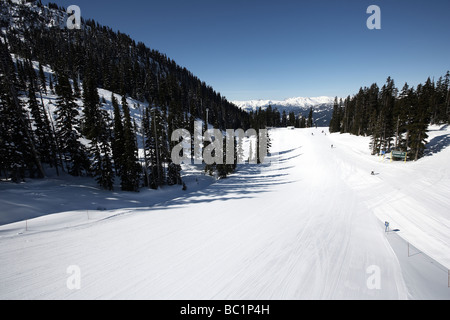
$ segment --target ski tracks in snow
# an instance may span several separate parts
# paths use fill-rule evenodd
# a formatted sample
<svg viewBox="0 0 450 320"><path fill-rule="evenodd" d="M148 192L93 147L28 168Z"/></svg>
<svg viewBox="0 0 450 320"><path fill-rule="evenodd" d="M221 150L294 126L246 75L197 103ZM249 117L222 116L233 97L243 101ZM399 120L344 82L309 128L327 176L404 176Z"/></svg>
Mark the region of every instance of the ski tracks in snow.
<svg viewBox="0 0 450 320"><path fill-rule="evenodd" d="M311 138L311 130L279 130L271 131L273 151L279 153L280 161L271 166L242 166L237 173L202 190L167 202L162 206L139 209L82 227L1 239L0 254L0 298L131 299L397 299L407 297L398 262L387 241L382 227L349 183L362 171L340 149L330 149L330 138L318 134ZM66 267L72 264L80 266L82 273L82 288L78 291L69 291L66 286ZM367 287L367 270L372 264L382 269L380 289L374 290Z"/></svg>

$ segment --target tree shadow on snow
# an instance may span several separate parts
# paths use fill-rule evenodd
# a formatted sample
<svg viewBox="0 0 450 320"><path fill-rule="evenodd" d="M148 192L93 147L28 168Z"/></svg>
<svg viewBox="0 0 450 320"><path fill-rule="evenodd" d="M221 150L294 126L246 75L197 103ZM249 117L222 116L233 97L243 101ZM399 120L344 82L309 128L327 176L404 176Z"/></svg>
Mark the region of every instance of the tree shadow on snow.
<svg viewBox="0 0 450 320"><path fill-rule="evenodd" d="M431 156L440 152L450 146L450 133L446 133L446 134L441 135L434 138L427 144L427 147L425 152L425 156Z"/></svg>
<svg viewBox="0 0 450 320"><path fill-rule="evenodd" d="M288 178L289 174L281 172L293 168L292 166L280 166L280 163L284 163L286 159L281 156L279 160L275 164L272 169L270 164L252 165L247 164L239 166L237 172L225 179L220 180L204 189L185 194L185 196L159 203L151 207L150 210L165 210L179 208L186 208L187 211L190 204L208 203L218 201L226 201L248 199L255 198L256 194L271 192L277 186L291 184L296 182ZM278 154L278 156L282 155L286 156L298 149L292 149ZM295 158L302 155L296 155L289 158L290 159Z"/></svg>
<svg viewBox="0 0 450 320"><path fill-rule="evenodd" d="M296 182L290 180L287 171L292 168L284 159L301 156L291 154L298 149L293 149L278 153L276 157L278 161L273 164L249 165L251 164L239 165L237 171L226 179L219 180L202 188L193 180L188 185L187 191L181 192L181 187L176 186L155 190L142 189L140 193L113 192L102 190L96 186L88 178L73 178L69 181L58 182L49 180L35 183L30 185L26 184L19 186L15 189L6 189L4 201L9 200L5 208L13 210L4 220L0 219L0 224L7 224L31 219L56 213L72 211L104 211L130 208L134 211L170 209L184 207L189 211L189 205L217 201L228 201L254 198L256 194L269 192L280 185L290 184ZM199 180L211 179L210 177L198 176ZM28 210L24 210L25 205L31 206Z"/></svg>

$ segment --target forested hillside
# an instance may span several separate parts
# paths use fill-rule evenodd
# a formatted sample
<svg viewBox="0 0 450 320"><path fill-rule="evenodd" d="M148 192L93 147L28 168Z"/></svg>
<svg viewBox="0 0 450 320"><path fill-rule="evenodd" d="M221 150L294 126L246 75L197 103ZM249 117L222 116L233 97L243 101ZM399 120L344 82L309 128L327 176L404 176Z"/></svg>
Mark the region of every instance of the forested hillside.
<svg viewBox="0 0 450 320"><path fill-rule="evenodd" d="M137 191L141 185L157 188L164 184L180 183L178 177L180 168L172 166L170 159L170 151L173 144L170 140L170 133L175 129L185 128L194 133L194 120L200 120L209 123L220 129L248 129L250 121L249 115L229 102L219 93L165 55L133 40L129 36L100 25L92 20L82 20L80 30L63 27L68 15L65 10L52 3L45 7L40 1L29 1L23 4L6 0L2 0L0 11L1 38L0 43L0 171L4 180L20 182L25 178L41 178L46 175L45 168L49 166L59 172L66 172L74 176L93 175L102 187L110 190L115 177L120 177L122 190ZM106 102L97 95L100 88L120 95L122 99L111 96L113 114L105 111ZM145 165L138 162L137 137L138 129L143 141ZM130 110L137 107L142 108L139 124ZM55 113L50 113L44 100L53 100L56 107ZM139 106L129 106L126 97L142 102Z"/></svg>
<svg viewBox="0 0 450 320"><path fill-rule="evenodd" d="M389 77L381 89L376 84L363 88L355 95L347 98L343 101L336 98L330 128L330 132L350 133L356 135L368 135L372 137L370 146L373 154L379 154L383 152L398 151L408 152L408 159L417 160L424 156L427 143L427 132L429 124L443 124L450 123L450 71L444 76L435 81L428 78L424 84L420 84L415 88L410 86L406 83L400 91L396 86L393 79Z"/></svg>

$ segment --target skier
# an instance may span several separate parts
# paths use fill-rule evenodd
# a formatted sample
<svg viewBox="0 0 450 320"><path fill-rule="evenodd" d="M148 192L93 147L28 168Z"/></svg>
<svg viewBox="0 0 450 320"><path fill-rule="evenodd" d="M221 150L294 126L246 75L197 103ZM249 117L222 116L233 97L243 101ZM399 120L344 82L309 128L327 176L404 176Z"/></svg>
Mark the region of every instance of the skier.
<svg viewBox="0 0 450 320"><path fill-rule="evenodd" d="M375 174L374 170L373 172L372 170L371 175L374 176Z"/></svg>
<svg viewBox="0 0 450 320"><path fill-rule="evenodd" d="M385 232L388 232L389 230L389 222L386 221L385 224Z"/></svg>

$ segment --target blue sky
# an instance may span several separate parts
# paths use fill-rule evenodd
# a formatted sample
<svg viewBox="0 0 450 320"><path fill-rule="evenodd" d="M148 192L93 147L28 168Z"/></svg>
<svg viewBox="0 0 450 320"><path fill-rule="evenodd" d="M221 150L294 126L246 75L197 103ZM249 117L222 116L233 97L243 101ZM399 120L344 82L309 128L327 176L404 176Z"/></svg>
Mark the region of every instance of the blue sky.
<svg viewBox="0 0 450 320"><path fill-rule="evenodd" d="M382 86L390 75L400 89L406 81L413 86L426 81L427 77L441 77L450 69L450 0L317 0L313 1L285 0L270 1L240 0L178 0L150 1L136 0L121 1L83 0L52 0L65 8L72 4L79 5L83 18L91 18L102 24L127 34L151 48L166 54L230 100L269 99L283 99L291 97L336 96L344 97L356 93L361 86L369 86L375 82ZM365 12L370 5L378 5L381 10L381 30L369 30L365 24L370 15Z"/></svg>

